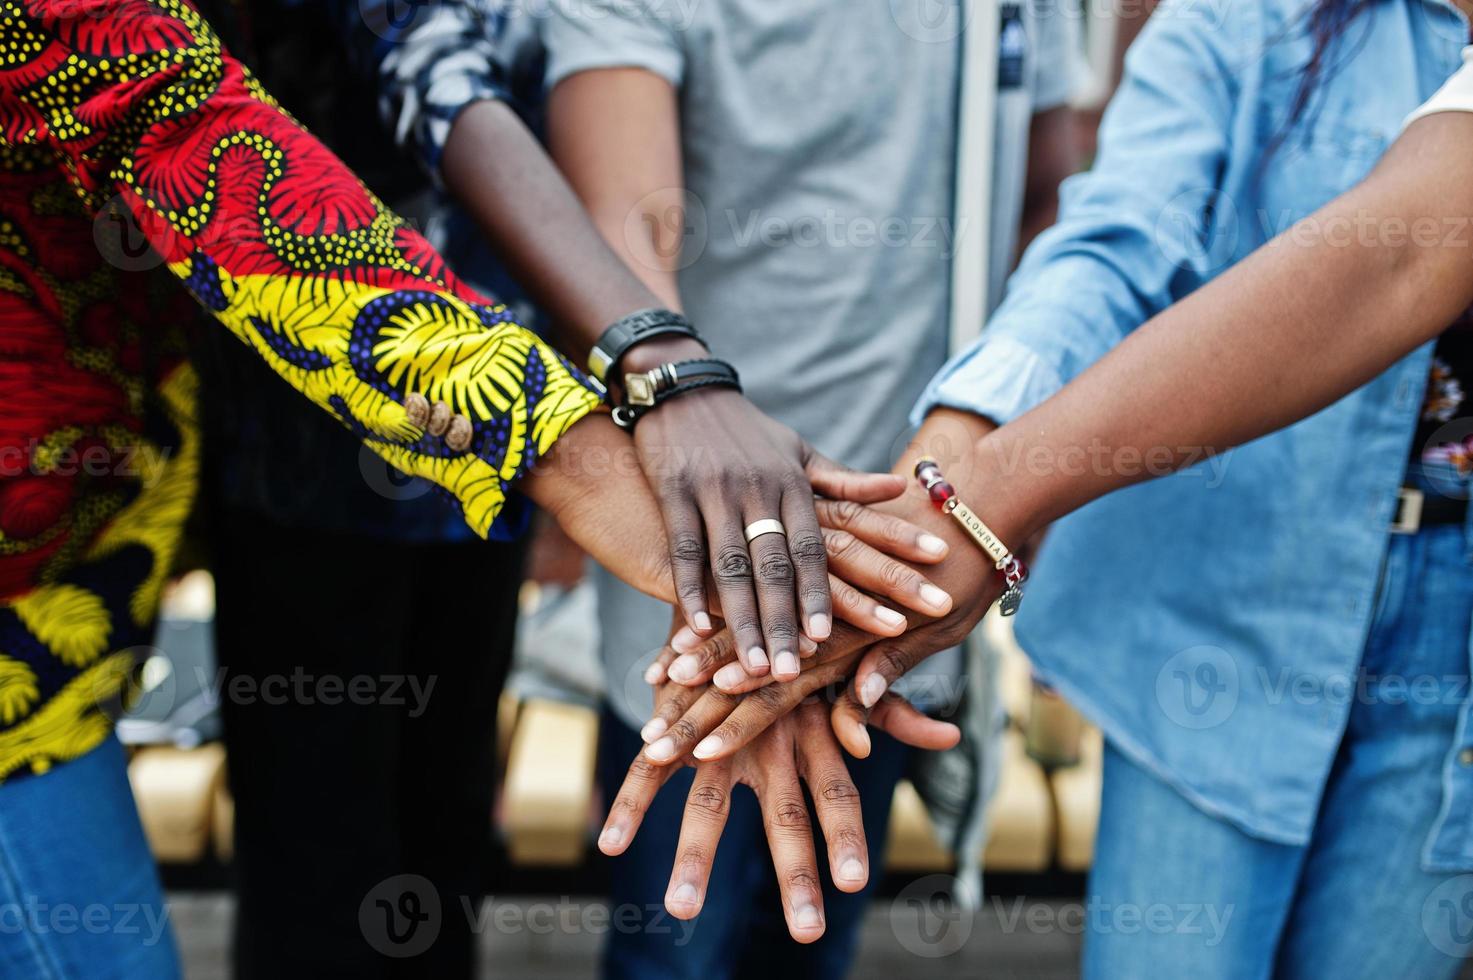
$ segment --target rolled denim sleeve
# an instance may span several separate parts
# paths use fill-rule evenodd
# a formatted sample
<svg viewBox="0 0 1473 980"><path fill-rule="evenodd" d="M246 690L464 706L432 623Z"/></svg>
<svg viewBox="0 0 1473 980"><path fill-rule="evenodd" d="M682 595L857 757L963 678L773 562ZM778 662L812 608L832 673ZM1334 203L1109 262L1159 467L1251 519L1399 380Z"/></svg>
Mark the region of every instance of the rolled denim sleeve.
<svg viewBox="0 0 1473 980"><path fill-rule="evenodd" d="M349 35L354 48L377 83L380 111L399 145L407 147L438 186L441 180L440 167L446 141L458 114L475 101L508 99L507 73L498 53L497 40L506 25L505 6L492 0L445 0L412 8L415 12L406 18L395 15L402 7L393 0L363 0L350 6Z"/></svg>
<svg viewBox="0 0 1473 980"><path fill-rule="evenodd" d="M1209 279L1230 261L1235 238L1224 230L1233 208L1223 206L1221 181L1232 141L1240 72L1265 44L1256 4L1201 5L1194 0L1166 0L1131 49L1123 81L1103 120L1096 166L1062 185L1059 223L1035 240L1008 285L1006 297L979 339L956 355L927 387L912 416L916 422L940 405L975 412L1003 424L1032 408L1109 351L1132 330Z"/></svg>

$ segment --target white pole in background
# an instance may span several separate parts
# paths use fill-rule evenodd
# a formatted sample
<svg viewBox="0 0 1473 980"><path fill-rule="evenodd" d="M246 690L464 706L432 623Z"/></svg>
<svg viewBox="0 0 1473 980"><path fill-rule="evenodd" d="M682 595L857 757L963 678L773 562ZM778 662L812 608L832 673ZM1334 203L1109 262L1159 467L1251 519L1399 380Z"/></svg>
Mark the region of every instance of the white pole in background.
<svg viewBox="0 0 1473 980"><path fill-rule="evenodd" d="M991 234L996 129L1000 15L998 0L960 0L964 19L961 41L961 74L958 104L954 212L956 247L951 270L950 351L955 354L980 334L990 304Z"/></svg>

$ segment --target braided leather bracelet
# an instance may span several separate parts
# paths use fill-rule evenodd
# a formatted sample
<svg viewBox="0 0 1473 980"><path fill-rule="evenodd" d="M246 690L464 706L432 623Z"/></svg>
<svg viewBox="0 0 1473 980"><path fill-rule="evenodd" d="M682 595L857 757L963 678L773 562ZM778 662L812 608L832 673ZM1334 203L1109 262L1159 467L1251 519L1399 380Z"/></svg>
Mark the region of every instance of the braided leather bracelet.
<svg viewBox="0 0 1473 980"><path fill-rule="evenodd" d="M652 395L653 403L647 405L625 404L614 407L611 418L620 428L631 432L642 417L656 407L676 397L706 388L721 387L732 389L739 392L743 390L735 370L728 367L729 373L705 374L657 391Z"/></svg>

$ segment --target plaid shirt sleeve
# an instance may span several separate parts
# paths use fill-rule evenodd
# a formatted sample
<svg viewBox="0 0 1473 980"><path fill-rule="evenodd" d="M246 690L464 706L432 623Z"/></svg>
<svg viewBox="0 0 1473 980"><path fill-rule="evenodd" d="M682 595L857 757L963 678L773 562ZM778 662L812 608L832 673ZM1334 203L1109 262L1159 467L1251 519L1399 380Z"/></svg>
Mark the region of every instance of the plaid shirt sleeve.
<svg viewBox="0 0 1473 980"><path fill-rule="evenodd" d="M380 111L400 145L407 147L439 186L441 157L452 125L461 111L476 101L509 98L507 71L498 55L496 43L506 26L506 11L500 0L444 0L406 6L399 0L337 1L334 6L352 49L378 87Z"/></svg>

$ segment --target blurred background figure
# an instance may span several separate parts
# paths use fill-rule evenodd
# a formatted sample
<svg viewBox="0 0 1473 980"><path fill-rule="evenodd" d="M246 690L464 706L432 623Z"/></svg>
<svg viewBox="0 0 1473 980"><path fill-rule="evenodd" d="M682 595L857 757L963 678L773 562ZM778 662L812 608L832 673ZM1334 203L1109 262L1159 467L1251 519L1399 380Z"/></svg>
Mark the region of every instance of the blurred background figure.
<svg viewBox="0 0 1473 980"><path fill-rule="evenodd" d="M936 24L917 5L806 0L779 6L745 0L699 5L596 2L552 7L546 25L549 142L553 152L610 244L668 305L685 311L737 365L752 401L835 457L857 467L885 468L907 428L906 411L947 356L951 278L981 272L953 268L956 131L962 50L960 7ZM617 978L844 976L871 888L845 895L824 875L825 933L809 947L790 940L760 813L751 793L738 789L716 859L711 888L693 934L611 934L604 973ZM1054 219L1057 186L1076 166L1069 100L1079 80L1078 16L1057 5L1025 2L997 7L996 139L988 274L996 296L1020 246ZM601 644L610 684L601 733L600 777L607 798L617 791L652 708L647 688L623 680L638 673L638 660L664 640L665 618L659 607L598 573ZM687 769L662 789L629 850L614 862L612 901L641 907L665 902L691 771ZM890 804L912 752L878 732L869 759L847 761L863 806L872 867L881 868ZM912 689L939 710L960 668L956 654L934 662Z"/></svg>

